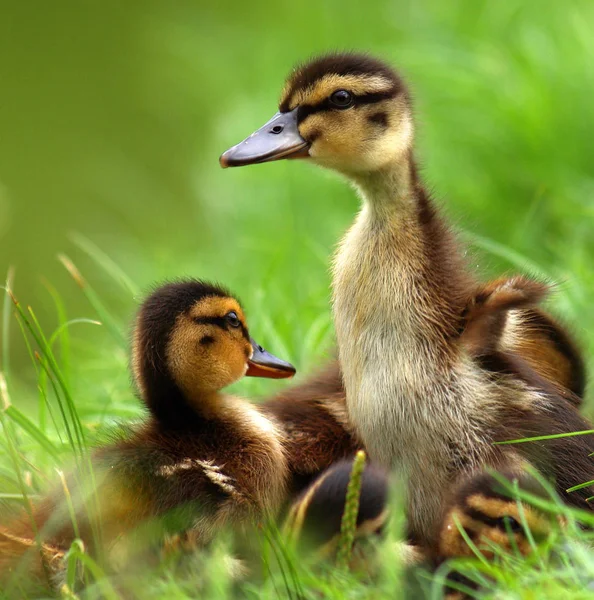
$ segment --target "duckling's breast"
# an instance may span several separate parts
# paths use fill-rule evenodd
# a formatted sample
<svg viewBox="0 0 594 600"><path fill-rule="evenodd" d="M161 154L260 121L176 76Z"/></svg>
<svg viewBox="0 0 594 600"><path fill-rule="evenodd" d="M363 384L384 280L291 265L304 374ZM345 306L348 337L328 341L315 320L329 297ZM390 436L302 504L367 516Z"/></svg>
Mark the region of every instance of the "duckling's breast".
<svg viewBox="0 0 594 600"><path fill-rule="evenodd" d="M407 231L406 221L397 228L384 226L371 218L364 210L341 244L334 263L334 314L340 361L343 371L349 416L372 459L392 468L407 481L410 527L422 539L430 539L440 517L446 495L456 475L491 461L494 450L491 437L501 404L501 392L497 385L446 337L448 313L440 312L439 290L435 290L422 271L428 267L423 262L419 239Z"/></svg>

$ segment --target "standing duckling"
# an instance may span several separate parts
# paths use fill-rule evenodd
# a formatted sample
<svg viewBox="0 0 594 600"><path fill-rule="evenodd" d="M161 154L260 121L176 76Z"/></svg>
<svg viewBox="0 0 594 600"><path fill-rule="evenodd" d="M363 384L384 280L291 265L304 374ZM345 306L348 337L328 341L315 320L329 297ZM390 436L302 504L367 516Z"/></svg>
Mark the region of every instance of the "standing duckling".
<svg viewBox="0 0 594 600"><path fill-rule="evenodd" d="M118 537L130 531L152 532L147 539L154 540L154 534L188 533L193 544L204 545L225 525L237 525L265 519L279 508L284 498L287 479L287 467L281 430L255 406L238 397L224 394L220 390L247 375L274 378L289 378L296 372L292 365L269 354L250 337L243 311L238 301L222 288L196 279L163 285L145 300L137 317L133 340L133 373L142 399L149 411L149 417L129 438L97 451L93 458L97 489L98 507L88 500L87 490L80 487L75 473L69 480L76 518L73 524L63 493L54 494L34 508L35 530L40 531L43 543L56 554L68 548L77 536L93 548L97 523L101 526L103 546L109 553ZM0 579L6 575L30 546L35 535L30 520L26 516L0 534ZM37 573L55 574L57 565L36 565ZM157 530L151 529L154 518L158 518Z"/></svg>
<svg viewBox="0 0 594 600"><path fill-rule="evenodd" d="M582 436L510 447L493 445L497 441L591 429L591 425L578 414L570 392L583 393L582 360L562 338L555 339L555 324L548 321L529 344L503 343L501 347L489 346L487 354L470 352L461 335L465 327L468 307L482 286L467 267L462 248L423 184L415 158L413 112L409 91L398 73L382 62L368 56L348 53L323 56L304 64L291 73L282 92L278 113L254 134L222 155L221 166L238 166L288 158L303 158L344 175L359 191L363 208L340 244L333 263L333 313L349 418L371 459L397 471L407 480L410 538L423 545L434 545L447 503L449 490L463 478L481 475L484 468L513 469L527 462L555 481L557 490L568 503L585 508L592 489L586 488L567 494L566 489L594 477L594 467L588 455L594 450L594 439ZM494 331L516 333L520 322L516 310L502 311L506 321ZM567 360L564 368L539 372L531 366L542 358L547 361ZM551 342L554 352L538 354L538 343L540 339ZM550 377L556 377L571 389L562 395ZM522 351L527 344L530 357L522 358ZM540 327L536 317L530 326Z"/></svg>

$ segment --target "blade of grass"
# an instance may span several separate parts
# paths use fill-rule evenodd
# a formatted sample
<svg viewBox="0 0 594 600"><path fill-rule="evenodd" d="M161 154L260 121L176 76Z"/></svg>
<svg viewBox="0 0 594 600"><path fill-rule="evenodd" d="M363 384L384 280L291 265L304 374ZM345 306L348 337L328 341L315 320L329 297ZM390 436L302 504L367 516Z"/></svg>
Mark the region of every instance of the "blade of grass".
<svg viewBox="0 0 594 600"><path fill-rule="evenodd" d="M7 425L4 409L11 404L4 376L0 371L0 399L2 402L0 409L0 425L3 429L13 467L21 494L24 507L30 521L33 530L38 552L42 557L42 545L39 537L39 533L33 513L33 508L23 476L17 450L13 442L11 428ZM12 581L18 581L19 577L18 568L8 585L7 593L9 594L12 587Z"/></svg>
<svg viewBox="0 0 594 600"><path fill-rule="evenodd" d="M76 539L72 543L65 557L66 563L66 584L71 591L74 592L76 583L77 567L79 563L78 555L84 553L84 547L83 543L80 539Z"/></svg>
<svg viewBox="0 0 594 600"><path fill-rule="evenodd" d="M15 493L0 493L0 499L7 500L17 500L23 502L25 501L25 499L21 494ZM39 495L35 494L29 494L28 497L30 499L36 499L40 497Z"/></svg>
<svg viewBox="0 0 594 600"><path fill-rule="evenodd" d="M101 591L101 597L110 600L119 600L119 596L102 569L99 566L84 550L84 546L80 545L75 546L72 544L71 549L76 558L92 576L95 582L95 584Z"/></svg>
<svg viewBox="0 0 594 600"><path fill-rule="evenodd" d="M46 420L45 416L46 408L49 413L57 432L59 433L59 429L56 424L55 418L46 394L47 380L47 372L42 368L39 373L38 388L40 392L39 403L39 415L40 429L45 432L46 424ZM52 349L58 336L61 341L61 347L64 348L64 338L69 339L69 336L62 335L63 331L67 331L71 324L86 323L96 325L102 325L99 321L83 318L79 318L63 322L57 328L49 339L49 344ZM65 383L68 383L67 378Z"/></svg>
<svg viewBox="0 0 594 600"><path fill-rule="evenodd" d="M58 259L66 269L73 279L81 289L103 324L119 346L124 349L127 349L127 341L121 327L111 315L99 298L98 295L83 277L72 261L65 254L59 254Z"/></svg>
<svg viewBox="0 0 594 600"><path fill-rule="evenodd" d="M594 480L590 480L590 481L576 485L567 489L566 492L569 493L594 485Z"/></svg>
<svg viewBox="0 0 594 600"><path fill-rule="evenodd" d="M581 431L578 431L556 434L537 436L497 442L493 442L494 445L504 445L522 443L538 441L550 440L583 435L594 434L594 430L585 430Z"/></svg>
<svg viewBox="0 0 594 600"><path fill-rule="evenodd" d="M4 413L33 439L38 443L41 448L57 463L59 460L59 455L55 448L54 444L47 437L28 417L13 405L10 405L4 408Z"/></svg>
<svg viewBox="0 0 594 600"><path fill-rule="evenodd" d="M263 532L266 539L275 556L276 560L282 576L285 588L290 599L292 599L293 595L291 587L288 580L284 562L281 560L282 556L277 546L274 541L270 536L269 532L264 529ZM274 577L271 571L271 576L274 582Z"/></svg>
<svg viewBox="0 0 594 600"><path fill-rule="evenodd" d="M11 305L10 291L13 287L15 271L13 267L10 267L6 277L4 291L5 289L2 312L2 357L1 368L7 380L9 380L10 376L10 327Z"/></svg>
<svg viewBox="0 0 594 600"><path fill-rule="evenodd" d="M366 455L364 451L359 450L354 459L346 494L344 511L342 517L340 534L337 547L336 564L338 569L346 570L349 564L356 532L363 472L365 467Z"/></svg>
<svg viewBox="0 0 594 600"><path fill-rule="evenodd" d="M80 534L76 514L72 500L71 494L65 477L63 471L57 470L58 475L60 479L66 500L70 518L72 523L74 532L76 537L79 538Z"/></svg>
<svg viewBox="0 0 594 600"><path fill-rule="evenodd" d="M134 298L140 295L140 289L115 261L94 243L86 237L79 233L75 232L70 234L70 238L76 246L82 250L101 268L128 293Z"/></svg>
<svg viewBox="0 0 594 600"><path fill-rule="evenodd" d="M61 326L68 321L65 306L58 292L50 282L44 279L43 283L52 298L56 312L58 323L58 329L60 341L60 360L61 366L66 382L70 382L70 345L69 330Z"/></svg>
<svg viewBox="0 0 594 600"><path fill-rule="evenodd" d="M50 345L31 307L25 312L17 299L12 296L18 315L42 352L35 354L41 365L47 372L63 416L64 423L67 428L69 419L72 426L73 435L69 433L69 438L81 476L90 478L93 491L89 501L94 505L93 510L87 510L88 514L96 516L91 519L91 526L98 548L102 547L101 543L102 535L100 519L99 502L91 458L86 445L85 433L69 389Z"/></svg>
<svg viewBox="0 0 594 600"><path fill-rule="evenodd" d="M278 554L282 557L289 572L294 589L298 598L302 598L304 595L303 587L300 580L295 564L295 557L292 546L285 540L277 526L274 523L270 522L266 525L266 530L269 543L274 543L278 549Z"/></svg>
<svg viewBox="0 0 594 600"><path fill-rule="evenodd" d="M487 252L504 260L517 267L523 271L527 271L543 279L548 280L554 279L539 265L523 255L506 246L488 238L466 231L462 231L463 237L468 240L471 244Z"/></svg>

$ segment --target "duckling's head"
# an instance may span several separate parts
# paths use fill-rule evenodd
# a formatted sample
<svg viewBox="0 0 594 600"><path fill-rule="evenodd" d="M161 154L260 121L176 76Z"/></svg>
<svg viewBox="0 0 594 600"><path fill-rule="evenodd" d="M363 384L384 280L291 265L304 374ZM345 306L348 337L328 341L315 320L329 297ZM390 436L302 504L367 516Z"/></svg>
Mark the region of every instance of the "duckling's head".
<svg viewBox="0 0 594 600"><path fill-rule="evenodd" d="M502 477L507 480L510 487L514 481L519 489L534 496L544 498L548 497L546 491L538 481L528 475L502 472L497 477L489 473L484 473L472 478L458 489L452 505L444 518L439 532L438 547L438 555L441 560L466 556L473 556L474 552L467 540L468 539L487 557L493 557L498 549L509 552L518 550L525 555L529 554L533 548L531 539L537 542L543 540L553 529L553 520L533 506L525 502L520 502L501 482ZM460 527L464 530L465 536L461 534Z"/></svg>
<svg viewBox="0 0 594 600"><path fill-rule="evenodd" d="M273 378L291 377L296 371L290 364L268 353L250 337L244 313L238 301L223 288L201 281L191 280L167 284L154 291L144 302L138 314L134 333L133 352L133 366L136 382L143 398L154 415L161 420L170 422L189 417L187 409L246 375Z"/></svg>
<svg viewBox="0 0 594 600"><path fill-rule="evenodd" d="M334 464L317 477L309 487L304 490L291 506L285 526L286 530L296 539L303 538L303 542L319 548L322 554L327 554L335 550L340 531L353 465L353 459L345 459ZM362 473L358 511L356 521L356 537L363 537L381 532L388 518L388 492L389 482L388 473L378 466L367 463Z"/></svg>
<svg viewBox="0 0 594 600"><path fill-rule="evenodd" d="M220 158L222 167L239 166L288 158L305 158L354 178L380 170L388 164L400 161L412 148L413 128L411 106L408 91L400 76L389 66L378 60L362 54L346 53L323 56L296 68L289 76L282 92L278 112L273 118L244 141L226 151Z"/></svg>

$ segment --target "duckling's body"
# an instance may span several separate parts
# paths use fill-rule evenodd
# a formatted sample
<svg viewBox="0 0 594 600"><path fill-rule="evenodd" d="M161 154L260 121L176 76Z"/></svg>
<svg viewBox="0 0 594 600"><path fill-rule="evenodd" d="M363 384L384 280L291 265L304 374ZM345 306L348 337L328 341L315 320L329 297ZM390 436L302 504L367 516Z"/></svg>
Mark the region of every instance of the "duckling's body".
<svg viewBox="0 0 594 600"><path fill-rule="evenodd" d="M511 277L478 285L462 310L460 342L467 352L476 356L499 350L513 356L520 356L534 372L552 385L560 395L577 406L581 405L585 386L585 371L582 357L574 342L565 329L537 305L548 294L548 287L538 282L522 277ZM263 410L274 417L282 426L286 437L286 449L290 466L292 491L299 492L316 476L336 462L353 455L363 444L349 418L341 369L338 361L333 361L303 383L287 388L262 404Z"/></svg>
<svg viewBox="0 0 594 600"><path fill-rule="evenodd" d="M117 482L109 484L123 498L131 497L137 508L129 513L135 520L162 515L180 508L189 518L181 520L183 530L189 529L199 545L206 544L221 527L233 523L243 523L252 518L264 519L274 514L284 499L287 480L287 469L282 430L255 407L239 398L225 397L220 400L215 413L204 418L202 422L195 422L185 431L170 431L153 422L116 447L99 451L95 459L102 469L112 471Z"/></svg>
<svg viewBox="0 0 594 600"><path fill-rule="evenodd" d="M540 329L534 339L549 339L554 351L542 353L545 363L568 357L569 368L536 370L530 365L539 362L539 354L531 340L530 327L518 329L518 313L507 310L504 324L495 329L498 343L488 342L478 354L463 337L468 309L482 288L465 263L463 251L420 181L413 154L413 124L409 93L399 76L384 63L365 56L347 54L322 57L300 67L289 77L282 94L279 113L266 125L220 158L224 167L301 156L346 176L362 197L362 210L341 242L333 263L333 312L349 417L371 458L401 474L408 483L409 523L412 539L430 545L434 543L452 485L460 479L482 471L485 466L514 469L528 461L556 480L557 489L570 502L584 507L591 490L566 495L566 488L594 477L588 454L594 450L594 441L583 436L545 444L494 446L495 441L591 428L577 413L569 393L562 395L549 378L557 378L580 393L584 383L571 374L580 371L580 358L561 343L547 327ZM513 351L515 333L517 349L527 349L527 358Z"/></svg>
<svg viewBox="0 0 594 600"><path fill-rule="evenodd" d="M546 491L540 483L525 472L504 470L496 475L486 472L467 480L462 480L451 495L450 506L439 528L439 534L432 558L439 563L451 558L475 556L473 549L468 543L467 538L486 556L492 558L496 550L512 551L516 549L524 555L530 554L534 549L536 543L545 539L547 534L551 532L555 524L555 518L540 511L534 506L524 503L519 506L513 491L516 486L518 490L544 500L550 499ZM465 531L467 540L460 531L460 527Z"/></svg>
<svg viewBox="0 0 594 600"><path fill-rule="evenodd" d="M145 423L124 440L97 451L93 458L95 486L83 487L78 473L73 473L67 482L76 519L75 526L62 490L48 497L33 508L34 521L44 544L60 553L68 549L74 538L79 537L99 555L102 551L126 557L127 548L120 543L121 536L134 530L142 545L158 542L165 534L188 533L194 545L205 545L224 525L242 526L268 519L279 509L285 497L288 473L283 434L275 420L241 398L223 394L220 390L245 375L287 377L294 373L293 367L267 353L249 337L244 315L237 301L220 288L196 280L162 286L144 302L136 323L133 354L134 373L141 396L150 411ZM35 535L30 520L26 516L12 524L0 541L0 576L7 575L26 548L18 539L31 540ZM103 534L97 539L99 526Z"/></svg>
<svg viewBox="0 0 594 600"><path fill-rule="evenodd" d="M452 493L449 507L439 527L439 534L435 545L428 554L429 564L436 568L449 559L476 558L477 551L487 560L506 554L516 556L520 554L526 556L538 550L538 546L552 534L562 523L561 519L545 513L534 506L518 499L516 490L546 501L551 499L545 488L531 475L521 471L504 470L496 474L485 472L466 480L462 479ZM477 582L467 579L454 565L447 578L448 582L462 584L469 590L477 590ZM445 596L448 600L460 600L477 596L453 590L457 588L453 584Z"/></svg>

